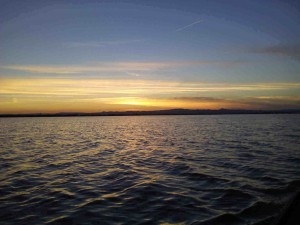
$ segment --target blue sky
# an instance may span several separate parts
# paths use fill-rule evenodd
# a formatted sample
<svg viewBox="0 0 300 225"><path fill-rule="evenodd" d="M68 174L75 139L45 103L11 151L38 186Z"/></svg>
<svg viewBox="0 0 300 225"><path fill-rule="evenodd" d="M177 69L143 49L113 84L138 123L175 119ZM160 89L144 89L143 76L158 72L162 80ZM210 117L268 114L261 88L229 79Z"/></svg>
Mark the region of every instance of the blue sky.
<svg viewBox="0 0 300 225"><path fill-rule="evenodd" d="M43 104L51 103L48 96L41 89L29 93L21 89L20 81L31 81L32 89L40 87L39 79L55 80L60 79L69 80L76 96L76 86L72 80L89 82L95 80L98 84L107 82L122 81L127 88L130 81L133 93L140 81L176 84L173 88L194 84L200 87L203 83L217 87L221 85L261 85L274 86L283 85L284 88L231 91L216 90L212 91L174 92L141 92L137 95L124 94L120 96L115 93L115 98L139 98L138 100L125 103L121 101L109 102L103 94L91 94L89 86L85 86L86 98L98 99L97 105L103 99L107 107L94 109L96 110L113 109L136 109L139 102L162 99L179 98L184 102L187 97L201 100L194 107L201 107L201 101L206 97L227 101L243 102L247 105L237 105L233 107L272 108L287 108L281 101L292 101L287 107L299 107L300 60L300 5L297 1L255 0L206 1L202 0L188 1L165 0L139 1L135 0L111 1L34 1L2 0L0 10L0 104L7 109L2 112L14 112L13 108L20 108L15 112L41 111L41 108L25 108L25 103L29 103L38 98ZM55 83L55 90L67 84ZM69 100L85 105L73 97L69 96ZM272 102L264 105L261 99L267 99ZM61 106L54 109L64 111L62 99ZM9 81L19 80L18 86ZM146 106L157 108L153 102ZM64 93L58 98L65 99ZM245 103L250 97L251 103ZM114 88L110 85L113 95ZM161 104L158 108L164 108ZM54 87L43 87L50 89Z"/></svg>

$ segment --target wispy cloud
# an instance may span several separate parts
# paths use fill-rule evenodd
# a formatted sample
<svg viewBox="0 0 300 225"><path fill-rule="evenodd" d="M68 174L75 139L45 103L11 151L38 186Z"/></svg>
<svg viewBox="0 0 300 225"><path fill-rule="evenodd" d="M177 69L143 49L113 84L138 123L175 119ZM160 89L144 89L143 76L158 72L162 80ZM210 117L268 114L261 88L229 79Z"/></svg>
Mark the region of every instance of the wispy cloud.
<svg viewBox="0 0 300 225"><path fill-rule="evenodd" d="M170 61L160 62L150 61L146 62L132 61L130 62L106 62L94 63L79 65L62 65L64 66L56 65L4 65L0 66L0 68L5 69L21 71L36 73L59 74L76 74L83 73L106 72L122 72L130 75L137 74L140 72L154 71L172 69L182 67L196 66L207 65L224 66L240 64L245 62L235 61L227 61L229 62L221 61Z"/></svg>
<svg viewBox="0 0 300 225"><path fill-rule="evenodd" d="M178 32L184 30L190 27L200 23L204 21L202 20L198 20L194 22L185 26L179 28L174 31Z"/></svg>
<svg viewBox="0 0 300 225"><path fill-rule="evenodd" d="M287 56L295 59L300 60L300 44L294 45L290 45L281 44L277 45L262 47L254 47L248 50L253 53L264 54L276 55Z"/></svg>
<svg viewBox="0 0 300 225"><path fill-rule="evenodd" d="M103 72L123 72L128 73L128 71L132 72L133 71L150 71L162 69L170 67L170 63L148 62L108 62L104 63L97 63L81 65L80 66L76 65L69 65L61 66L51 65L53 66L45 65L12 65L0 66L0 68L14 70L29 72L36 73L63 74L76 74L80 73Z"/></svg>
<svg viewBox="0 0 300 225"><path fill-rule="evenodd" d="M94 48L110 46L118 45L131 44L136 43L143 42L146 40L144 39L136 39L132 40L123 40L105 41L99 41L81 42L69 42L64 44L68 47L75 48L85 47L90 48Z"/></svg>
<svg viewBox="0 0 300 225"><path fill-rule="evenodd" d="M219 83L184 82L167 81L157 80L139 80L133 79L129 80L113 79L70 79L60 79L50 78L38 79L34 78L30 79L12 79L6 78L1 80L0 94L16 94L43 95L64 96L95 95L99 96L108 94L117 95L145 95L171 95L176 96L189 95L193 95L201 93L213 93L248 92L255 92L283 90L300 90L300 83L257 83L247 84L243 83L239 84ZM266 98L264 95L261 99ZM189 96L186 100L191 99Z"/></svg>
<svg viewBox="0 0 300 225"><path fill-rule="evenodd" d="M241 102L248 105L252 108L261 109L287 109L300 108L300 96L259 96L255 97L250 97L238 100Z"/></svg>
<svg viewBox="0 0 300 225"><path fill-rule="evenodd" d="M208 106L208 108L225 108L248 109L293 109L300 108L300 96L260 96L256 97L252 97L232 98L224 98L202 97L177 97L169 100L178 101L184 103L196 106L195 108L202 106Z"/></svg>
<svg viewBox="0 0 300 225"><path fill-rule="evenodd" d="M133 76L138 77L142 75L138 73L129 72L126 72L129 76Z"/></svg>

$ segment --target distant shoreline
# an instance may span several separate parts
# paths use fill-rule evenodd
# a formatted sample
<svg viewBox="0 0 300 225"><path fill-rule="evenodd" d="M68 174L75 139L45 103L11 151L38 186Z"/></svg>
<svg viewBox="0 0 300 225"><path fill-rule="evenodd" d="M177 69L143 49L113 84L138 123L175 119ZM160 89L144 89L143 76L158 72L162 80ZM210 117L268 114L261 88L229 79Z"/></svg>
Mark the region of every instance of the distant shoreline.
<svg viewBox="0 0 300 225"><path fill-rule="evenodd" d="M203 110L195 109L197 110L191 109L172 109L168 110L164 110L144 111L127 111L119 112L121 111L99 112L92 113L74 112L48 113L40 113L18 114L0 114L0 117L58 117L64 117L85 116L133 116L168 115L229 115L252 114L300 114L300 109L273 110L249 110L227 109L211 110L207 109Z"/></svg>

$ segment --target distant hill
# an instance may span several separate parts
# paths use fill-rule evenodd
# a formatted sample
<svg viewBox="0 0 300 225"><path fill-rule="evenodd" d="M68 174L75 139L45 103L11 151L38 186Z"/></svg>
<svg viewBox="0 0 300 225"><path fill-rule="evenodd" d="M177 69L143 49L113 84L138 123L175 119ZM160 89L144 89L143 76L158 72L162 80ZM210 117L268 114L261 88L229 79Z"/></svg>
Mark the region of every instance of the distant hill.
<svg viewBox="0 0 300 225"><path fill-rule="evenodd" d="M56 117L79 116L131 116L154 115L213 115L236 114L296 114L300 113L300 109L295 109L273 110L253 110L231 109L222 109L216 110L204 109L170 109L166 110L142 111L121 111L123 112L118 111L98 112L93 113L73 112L63 112L51 114L49 113L43 113L21 114L0 114L0 117Z"/></svg>

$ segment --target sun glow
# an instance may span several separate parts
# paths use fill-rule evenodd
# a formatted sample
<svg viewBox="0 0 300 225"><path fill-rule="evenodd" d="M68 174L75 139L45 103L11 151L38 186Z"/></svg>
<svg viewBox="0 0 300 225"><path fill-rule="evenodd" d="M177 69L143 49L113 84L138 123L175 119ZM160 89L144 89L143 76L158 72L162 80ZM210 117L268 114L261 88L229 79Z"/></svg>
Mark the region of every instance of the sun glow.
<svg viewBox="0 0 300 225"><path fill-rule="evenodd" d="M138 110L152 110L178 108L203 109L236 108L242 108L247 109L252 108L257 109L261 107L267 108L282 104L290 108L295 108L299 102L299 97L292 95L282 95L274 96L269 92L279 91L283 94L292 90L297 91L300 87L300 83L248 83L242 84L187 82L152 80L133 80L92 79L90 80L85 79L51 78L38 79L36 78L24 79L18 78L12 79L6 78L0 78L0 113L61 112L88 112L111 111Z"/></svg>
<svg viewBox="0 0 300 225"><path fill-rule="evenodd" d="M139 99L133 99L129 98L127 99L122 99L118 101L117 101L114 103L113 104L129 105L149 105L146 101Z"/></svg>

